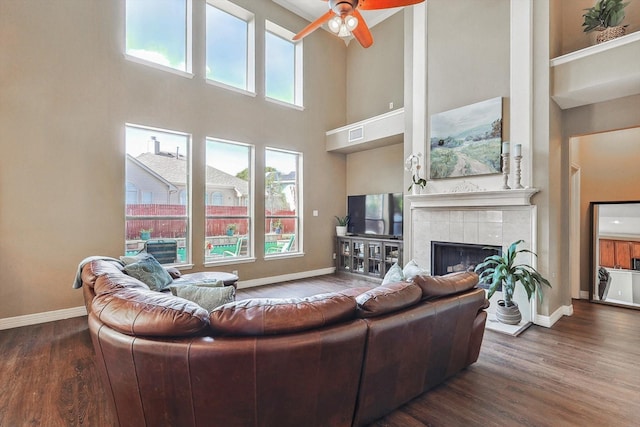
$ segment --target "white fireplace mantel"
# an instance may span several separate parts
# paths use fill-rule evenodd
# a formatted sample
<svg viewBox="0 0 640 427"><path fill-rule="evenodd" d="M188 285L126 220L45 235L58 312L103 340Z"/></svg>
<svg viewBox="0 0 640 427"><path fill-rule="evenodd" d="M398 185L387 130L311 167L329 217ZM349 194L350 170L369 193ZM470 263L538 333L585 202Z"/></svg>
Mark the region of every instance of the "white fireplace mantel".
<svg viewBox="0 0 640 427"><path fill-rule="evenodd" d="M533 188L520 189L489 191L458 192L440 193L431 193L416 195L406 195L408 201L409 201L411 209L420 208L474 207L507 206L524 206L531 205L531 197L540 190Z"/></svg>

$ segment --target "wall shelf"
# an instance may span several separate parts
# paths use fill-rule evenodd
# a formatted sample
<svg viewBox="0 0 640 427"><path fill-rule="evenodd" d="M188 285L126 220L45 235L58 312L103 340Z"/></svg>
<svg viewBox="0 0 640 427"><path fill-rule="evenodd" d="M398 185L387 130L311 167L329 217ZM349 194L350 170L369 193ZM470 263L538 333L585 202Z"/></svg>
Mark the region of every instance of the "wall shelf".
<svg viewBox="0 0 640 427"><path fill-rule="evenodd" d="M404 108L400 108L368 119L335 129L326 132L326 151L344 153L351 153L402 143L405 128L404 115Z"/></svg>
<svg viewBox="0 0 640 427"><path fill-rule="evenodd" d="M637 62L640 55L640 32L635 32L619 38L596 45L552 59L550 64L553 81L552 98L562 109L566 109L615 99L640 93L640 67Z"/></svg>

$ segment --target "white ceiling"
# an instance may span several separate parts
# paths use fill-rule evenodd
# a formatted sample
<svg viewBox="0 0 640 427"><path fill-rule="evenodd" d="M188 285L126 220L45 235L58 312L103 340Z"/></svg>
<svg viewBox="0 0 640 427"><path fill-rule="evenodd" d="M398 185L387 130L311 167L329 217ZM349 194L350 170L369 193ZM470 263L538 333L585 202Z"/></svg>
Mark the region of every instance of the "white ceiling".
<svg viewBox="0 0 640 427"><path fill-rule="evenodd" d="M274 2L311 22L315 20L327 12L329 7L328 2L321 0L271 0ZM369 27L370 28L386 19L403 8L394 8L392 9L388 9L373 11L360 11L366 22ZM323 28L328 31L325 24Z"/></svg>

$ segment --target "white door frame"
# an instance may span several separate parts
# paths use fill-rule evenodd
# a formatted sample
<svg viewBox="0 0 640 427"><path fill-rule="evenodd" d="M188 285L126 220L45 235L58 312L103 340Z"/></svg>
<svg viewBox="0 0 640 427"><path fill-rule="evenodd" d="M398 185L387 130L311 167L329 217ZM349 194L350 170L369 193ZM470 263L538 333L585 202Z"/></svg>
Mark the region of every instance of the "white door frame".
<svg viewBox="0 0 640 427"><path fill-rule="evenodd" d="M581 238L580 191L580 166L571 162L570 170L569 191L570 195L569 208L569 227L570 231L569 248L569 281L571 285L571 297L574 299L581 299L580 280L580 242Z"/></svg>

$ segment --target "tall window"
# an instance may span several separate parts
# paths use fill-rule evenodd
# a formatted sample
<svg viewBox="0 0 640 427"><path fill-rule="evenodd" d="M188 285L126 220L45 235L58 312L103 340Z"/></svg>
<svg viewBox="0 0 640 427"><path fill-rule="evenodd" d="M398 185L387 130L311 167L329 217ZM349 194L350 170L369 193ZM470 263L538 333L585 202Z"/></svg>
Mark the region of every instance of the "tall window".
<svg viewBox="0 0 640 427"><path fill-rule="evenodd" d="M239 258L247 258L252 256L251 238L252 234L252 191L253 163L254 151L251 145L210 138L206 139L206 194L213 194L213 197L207 199L205 233L205 262L224 262Z"/></svg>
<svg viewBox="0 0 640 427"><path fill-rule="evenodd" d="M125 133L126 143L126 177L125 250L126 254L134 254L143 249L149 239L156 240L161 239L176 244L176 257L162 257L166 263L186 263L189 259L189 190L190 162L189 158L190 136L182 133L127 124Z"/></svg>
<svg viewBox="0 0 640 427"><path fill-rule="evenodd" d="M254 54L255 44L254 15L226 0L208 0L206 7L206 78L212 81L253 93L255 89L255 73Z"/></svg>
<svg viewBox="0 0 640 427"><path fill-rule="evenodd" d="M293 33L273 23L266 21L265 47L265 93L267 98L302 107L303 103L302 90L303 85L302 58L302 41L292 42Z"/></svg>
<svg viewBox="0 0 640 427"><path fill-rule="evenodd" d="M302 154L294 152L267 148L265 152L265 253L267 257L300 252L302 246L299 233L300 227L301 198L302 192L301 184Z"/></svg>
<svg viewBox="0 0 640 427"><path fill-rule="evenodd" d="M191 73L191 0L126 0L126 54L142 60L188 73Z"/></svg>

